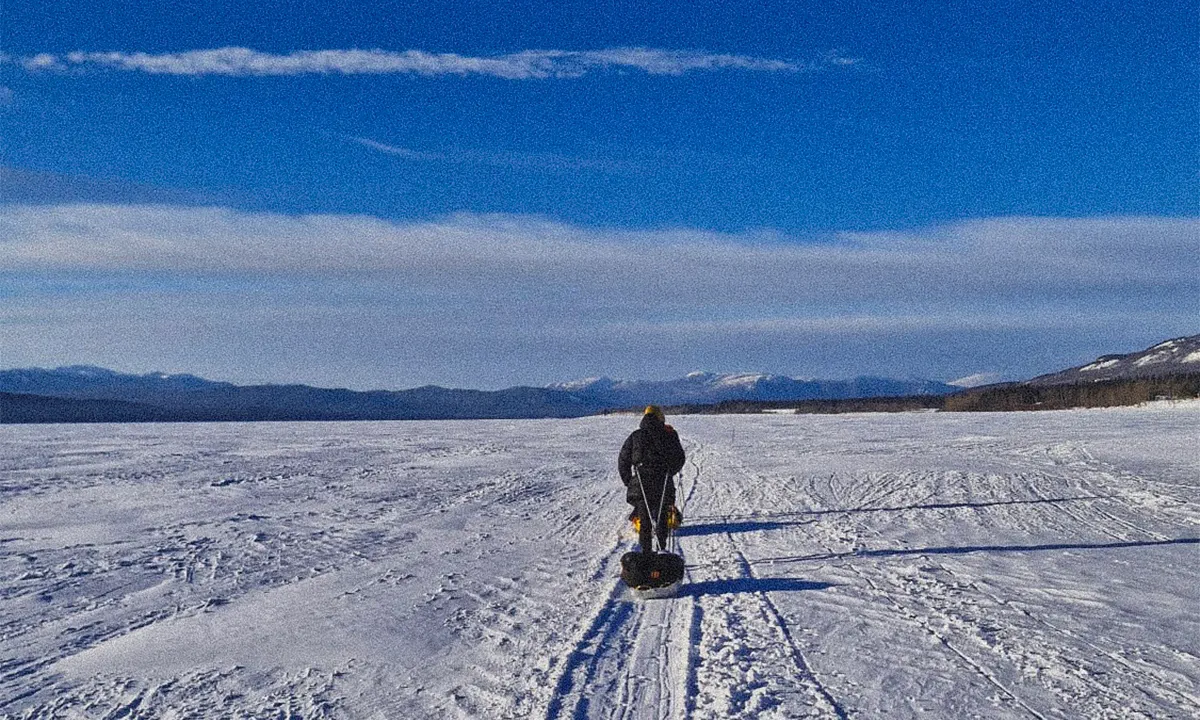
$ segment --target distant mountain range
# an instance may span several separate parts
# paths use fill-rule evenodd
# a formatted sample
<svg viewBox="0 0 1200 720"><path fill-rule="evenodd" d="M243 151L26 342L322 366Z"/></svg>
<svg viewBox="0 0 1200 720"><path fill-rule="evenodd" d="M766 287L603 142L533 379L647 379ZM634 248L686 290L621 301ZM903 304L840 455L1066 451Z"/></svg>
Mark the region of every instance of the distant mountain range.
<svg viewBox="0 0 1200 720"><path fill-rule="evenodd" d="M1037 386L1099 382L1112 380L1133 379L1200 373L1200 334L1163 341L1143 351L1126 354L1104 355L1085 365L1033 378L1025 384Z"/></svg>
<svg viewBox="0 0 1200 720"><path fill-rule="evenodd" d="M576 417L651 404L694 407L722 403L778 403L954 395L944 405L965 395L993 392L985 388L970 391L935 381L864 377L843 381L814 380L762 374L720 374L697 372L671 381L634 381L594 378L541 387L516 387L494 391L452 389L430 386L398 391L358 391L294 385L237 385L184 374L127 374L92 366L72 366L53 369L19 369L0 371L0 423L35 422L77 422L330 420L500 419ZM1102 356L1091 363L1021 382L987 386L991 388L1045 387L1200 374L1200 335L1171 339L1137 353Z"/></svg>
<svg viewBox="0 0 1200 720"><path fill-rule="evenodd" d="M430 386L407 390L366 392L295 385L240 386L184 374L126 374L91 366L72 366L53 369L20 369L0 371L0 422L289 420L475 419L575 417L654 403L668 405L716 403L727 400L800 400L952 393L959 388L931 381L862 378L846 381L815 381L768 375L722 375L698 372L674 381L622 381L603 378L560 384L546 388L518 387L495 391L459 390Z"/></svg>
<svg viewBox="0 0 1200 720"><path fill-rule="evenodd" d="M956 392L961 388L938 382L925 380L901 380L873 377L861 377L844 381L810 380L768 374L721 374L694 372L683 378L667 381L630 381L596 378L552 385L552 389L568 392L587 402L611 408L631 407L653 403L664 405L710 404L734 400L761 401L782 401L918 395L938 395Z"/></svg>
<svg viewBox="0 0 1200 720"><path fill-rule="evenodd" d="M59 413L69 409L62 401L77 402L71 417L86 417L90 412L103 421L173 420L178 421L456 419L575 417L603 410L567 393L544 388L518 387L496 391L455 390L431 386L395 392L316 388L304 385L263 385L243 386L206 380L192 375L126 374L91 366L72 366L53 369L24 369L0 371L0 392L10 396L0 398L0 422L20 421L13 394L55 399ZM24 398L19 407L27 414L38 404Z"/></svg>

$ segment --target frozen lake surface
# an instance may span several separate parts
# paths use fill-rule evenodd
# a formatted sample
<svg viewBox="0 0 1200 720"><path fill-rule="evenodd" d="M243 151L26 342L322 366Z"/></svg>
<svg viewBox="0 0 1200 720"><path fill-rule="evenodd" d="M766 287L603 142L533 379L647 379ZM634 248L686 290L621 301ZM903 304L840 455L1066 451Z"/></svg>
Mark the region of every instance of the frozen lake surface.
<svg viewBox="0 0 1200 720"><path fill-rule="evenodd" d="M1048 413L815 416L683 416L671 418L690 454L680 485L686 524L677 537L690 569L682 595L670 600L633 602L617 580L620 554L634 544L615 467L616 451L637 420L629 416L560 421L26 426L0 427L0 717L607 718L1200 718L1200 404L1185 404Z"/></svg>

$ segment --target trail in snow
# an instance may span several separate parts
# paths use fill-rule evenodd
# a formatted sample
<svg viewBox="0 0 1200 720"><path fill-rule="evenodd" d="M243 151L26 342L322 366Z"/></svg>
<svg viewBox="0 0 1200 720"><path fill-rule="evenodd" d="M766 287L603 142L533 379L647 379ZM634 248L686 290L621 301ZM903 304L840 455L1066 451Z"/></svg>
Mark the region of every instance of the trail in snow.
<svg viewBox="0 0 1200 720"><path fill-rule="evenodd" d="M1200 405L1183 405L1038 414L673 417L690 453L680 482L687 522L676 538L688 562L688 581L678 598L645 602L631 600L618 579L620 554L633 545L614 457L635 418L615 417L568 421L7 427L0 440L0 717L215 717L874 718L1191 718L1200 716L1200 454L1194 445Z"/></svg>
<svg viewBox="0 0 1200 720"><path fill-rule="evenodd" d="M673 718L689 715L688 696L694 692L695 678L688 673L694 664L698 609L690 583L682 599L635 600L624 585L617 579L607 599L593 614L587 630L568 657L546 714L547 719L598 717L620 719L646 717ZM689 463L689 472L679 478L678 504L686 515L700 474L694 457ZM610 557L613 562L625 548L622 543ZM631 527L623 540L633 542Z"/></svg>

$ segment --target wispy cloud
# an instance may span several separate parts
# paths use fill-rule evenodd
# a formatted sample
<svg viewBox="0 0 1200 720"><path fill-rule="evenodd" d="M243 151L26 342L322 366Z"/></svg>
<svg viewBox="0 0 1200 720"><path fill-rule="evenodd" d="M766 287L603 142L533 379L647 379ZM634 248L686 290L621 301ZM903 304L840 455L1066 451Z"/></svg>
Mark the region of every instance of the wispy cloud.
<svg viewBox="0 0 1200 720"><path fill-rule="evenodd" d="M345 139L377 152L412 161L440 162L559 172L587 170L611 173L631 173L637 171L632 163L604 158L577 157L553 153L499 153L457 149L437 152L418 150L383 143L367 138L345 135Z"/></svg>
<svg viewBox="0 0 1200 720"><path fill-rule="evenodd" d="M136 347L149 354L165 352L155 334L190 328L204 336L183 342L202 364L206 347L264 347L262 363L273 357L323 357L333 367L374 354L408 368L403 380L362 382L394 387L409 382L509 383L538 376L551 380L604 372L644 376L649 347L656 367L768 370L805 374L907 372L958 377L982 371L1053 370L1063 351L1103 337L1102 350L1136 349L1144 333L1182 333L1200 310L1200 267L1194 250L1200 219L1125 217L1084 219L1010 218L970 221L909 232L836 234L815 245L774 233L726 234L693 229L627 230L583 227L528 217L461 215L427 221L395 222L364 216L320 215L292 216L196 206L66 205L0 206L0 274L58 280L29 284L0 308L0 328L9 327L13 357L32 357L52 339L64 348L92 337L95 348ZM67 296L43 297L33 288L64 285L63 277L79 286Z"/></svg>
<svg viewBox="0 0 1200 720"><path fill-rule="evenodd" d="M41 53L36 55L18 60L14 58L7 58L11 62L17 62L28 70L33 71L56 70L65 69L65 65L61 62L57 56L45 53Z"/></svg>
<svg viewBox="0 0 1200 720"><path fill-rule="evenodd" d="M120 52L73 52L62 55L42 54L18 59L8 58L31 71L51 71L72 68L101 67L154 74L197 76L288 76L308 74L415 74L428 76L449 75L482 75L514 80L579 77L594 71L636 71L652 75L678 76L689 72L730 70L793 73L829 67L843 67L854 64L856 59L832 53L811 61L776 59L725 53L633 47L582 51L560 50L530 50L494 56L473 56L417 50L348 49L306 50L277 55L239 46L170 53Z"/></svg>
<svg viewBox="0 0 1200 720"><path fill-rule="evenodd" d="M363 146L376 151L410 160L432 161L445 160L447 156L442 153L419 151L382 143L366 138L349 136L348 139Z"/></svg>

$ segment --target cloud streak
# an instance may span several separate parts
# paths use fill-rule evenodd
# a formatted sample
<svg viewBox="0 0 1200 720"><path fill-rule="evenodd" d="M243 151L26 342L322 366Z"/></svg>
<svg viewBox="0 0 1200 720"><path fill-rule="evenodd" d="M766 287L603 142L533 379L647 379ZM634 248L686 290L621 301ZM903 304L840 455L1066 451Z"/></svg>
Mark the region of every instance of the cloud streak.
<svg viewBox="0 0 1200 720"><path fill-rule="evenodd" d="M495 153L456 149L440 152L417 150L383 143L367 138L352 136L344 136L347 140L377 152L410 161L447 163L548 171L552 172L593 171L614 174L630 174L638 172L632 163L611 159L576 157L551 153Z"/></svg>
<svg viewBox="0 0 1200 720"><path fill-rule="evenodd" d="M426 76L487 76L512 80L575 78L597 71L634 71L657 76L679 76L690 72L731 70L778 73L794 73L829 68L843 68L854 65L858 59L831 53L815 61L785 60L724 53L633 47L581 51L561 50L530 50L494 56L473 56L417 50L348 49L304 50L280 55L243 47L227 47L170 53L76 51L61 55L45 53L14 60L30 71L36 72L95 67L162 75L193 76L291 76L317 74L358 75L412 74Z"/></svg>
<svg viewBox="0 0 1200 720"><path fill-rule="evenodd" d="M420 151L382 143L366 138L350 136L346 139L375 151L409 160L426 161L443 161L448 158L444 153Z"/></svg>
<svg viewBox="0 0 1200 720"><path fill-rule="evenodd" d="M735 331L763 331L820 318L875 318L890 323L905 313L934 322L975 312L990 318L1007 315L1020 322L1121 298L1133 301L1174 298L1181 308L1200 297L1194 239L1200 232L1200 220L1145 218L1062 219L1010 218L964 222L918 232L838 234L819 244L801 243L777 234L727 234L695 230L625 230L586 228L531 217L459 215L432 221L392 222L365 216L319 215L289 216L209 207L82 205L0 207L0 272L186 273L211 276L258 276L282 279L358 277L388 288L403 288L421 297L455 296L456 305L511 306L543 303L564 309L563 316L644 321L638 307L653 305L652 321Z"/></svg>
<svg viewBox="0 0 1200 720"><path fill-rule="evenodd" d="M555 276L595 286L597 274L642 286L686 278L693 285L755 300L780 291L808 298L896 298L1047 295L1076 296L1130 288L1196 287L1195 237L1200 233L1200 219L1123 217L1083 219L1007 218L967 221L910 232L838 233L818 243L801 242L773 232L730 234L693 229L639 230L589 228L525 216L461 214L435 220L398 222L357 215L288 215L244 212L226 208L153 205L63 204L38 206L0 205L0 270L74 270L224 272L315 275L344 273L403 274L437 268L440 274L499 274L507 282L523 279L538 283Z"/></svg>
<svg viewBox="0 0 1200 720"><path fill-rule="evenodd" d="M149 356L175 351L153 338L191 327L201 336L177 344L208 363L203 347L264 348L261 359L321 356L331 365L326 376L279 367L280 378L335 381L338 368L375 356L406 367L405 379L360 379L360 386L395 387L418 382L504 385L518 381L559 380L600 372L650 376L643 363L674 369L765 370L807 375L867 372L943 373L942 378L1023 368L1092 337L1139 337L1127 347L1196 329L1181 326L1200 312L1200 267L1194 250L1200 219L1125 217L1083 219L1009 218L969 221L906 232L840 233L815 243L768 232L731 234L692 229L632 230L581 227L534 217L459 215L427 221L394 222L366 216L251 213L216 207L75 204L0 207L0 276L28 279L0 309L0 332L10 328L12 357L33 357L39 342L69 348L73 338L95 337L96 348L138 348ZM95 354L61 359L115 363ZM52 296L38 294L42 286L72 289ZM1045 360L1036 370L1053 370L1061 361ZM188 369L177 359L157 366Z"/></svg>

